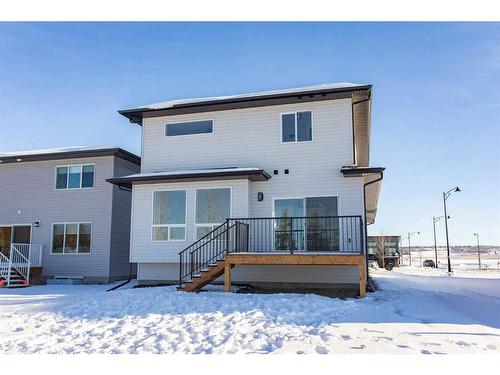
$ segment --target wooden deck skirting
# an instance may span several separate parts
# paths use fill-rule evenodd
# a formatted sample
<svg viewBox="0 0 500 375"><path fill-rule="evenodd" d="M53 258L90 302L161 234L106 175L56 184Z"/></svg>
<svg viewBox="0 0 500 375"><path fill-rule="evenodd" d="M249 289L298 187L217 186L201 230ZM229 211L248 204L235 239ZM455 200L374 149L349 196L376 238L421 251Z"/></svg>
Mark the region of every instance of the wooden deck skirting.
<svg viewBox="0 0 500 375"><path fill-rule="evenodd" d="M365 256L360 254L293 254L259 253L232 253L226 255L225 259L224 282L224 291L229 293L231 285L231 268L235 265L336 265L357 266L359 269L359 294L360 298L364 298L366 293L366 271Z"/></svg>

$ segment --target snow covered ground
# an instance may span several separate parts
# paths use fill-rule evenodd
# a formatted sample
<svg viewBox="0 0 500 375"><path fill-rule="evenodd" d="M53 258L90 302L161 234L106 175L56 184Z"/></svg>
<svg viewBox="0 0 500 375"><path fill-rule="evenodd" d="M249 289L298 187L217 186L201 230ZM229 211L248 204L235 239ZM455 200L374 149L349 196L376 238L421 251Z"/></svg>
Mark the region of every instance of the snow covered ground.
<svg viewBox="0 0 500 375"><path fill-rule="evenodd" d="M43 286L12 290L0 289L0 352L5 353L269 353L481 353L500 354L500 275L477 273L449 276L440 270L404 267L394 271L370 270L381 289L370 294L364 300L352 299L344 300L313 295L285 294L263 295L223 294L217 286L206 292L195 294L175 291L174 287L127 289L105 293L106 286Z"/></svg>

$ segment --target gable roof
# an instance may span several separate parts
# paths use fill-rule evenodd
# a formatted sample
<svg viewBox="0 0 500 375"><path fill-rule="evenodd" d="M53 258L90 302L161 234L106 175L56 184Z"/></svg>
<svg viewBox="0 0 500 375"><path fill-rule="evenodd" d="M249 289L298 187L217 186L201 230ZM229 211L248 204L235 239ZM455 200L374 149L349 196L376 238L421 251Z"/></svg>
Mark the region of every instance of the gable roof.
<svg viewBox="0 0 500 375"><path fill-rule="evenodd" d="M344 83L331 83L302 87L234 95L186 99L179 99L150 104L135 108L130 109L120 110L118 112L129 119L131 123L136 123L142 126L142 118L182 114L255 107L323 100L337 99L351 97L353 92L371 90L371 85L368 84Z"/></svg>
<svg viewBox="0 0 500 375"><path fill-rule="evenodd" d="M118 147L98 147L76 146L74 147L56 148L32 150L5 152L0 152L0 164L7 163L52 160L90 157L109 156L114 156L126 160L135 164L140 165L141 159L140 157L130 152Z"/></svg>

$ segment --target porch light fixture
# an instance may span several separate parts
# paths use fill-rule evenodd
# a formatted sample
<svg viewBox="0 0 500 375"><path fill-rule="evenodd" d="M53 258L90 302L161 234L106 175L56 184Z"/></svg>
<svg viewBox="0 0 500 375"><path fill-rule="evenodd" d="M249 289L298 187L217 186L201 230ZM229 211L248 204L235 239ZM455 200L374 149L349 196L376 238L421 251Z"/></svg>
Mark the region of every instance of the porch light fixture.
<svg viewBox="0 0 500 375"><path fill-rule="evenodd" d="M264 194L262 192L258 192L258 201L260 202L264 200Z"/></svg>
<svg viewBox="0 0 500 375"><path fill-rule="evenodd" d="M456 192L461 192L460 188L458 186L456 187L451 189L446 192L443 192L443 203L444 209L445 227L446 235L447 253L448 269L448 273L452 272L451 266L450 255L449 243L448 226L448 220L446 201L451 194L451 193Z"/></svg>

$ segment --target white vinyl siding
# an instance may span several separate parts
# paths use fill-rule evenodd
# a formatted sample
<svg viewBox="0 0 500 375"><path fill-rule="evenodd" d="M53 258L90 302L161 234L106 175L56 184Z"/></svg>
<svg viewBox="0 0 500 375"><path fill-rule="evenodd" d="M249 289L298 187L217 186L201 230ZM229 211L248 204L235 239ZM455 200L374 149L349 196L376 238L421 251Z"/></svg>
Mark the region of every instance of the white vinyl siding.
<svg viewBox="0 0 500 375"><path fill-rule="evenodd" d="M338 215L363 215L363 178L344 178L340 171L342 166L351 165L353 160L352 111L350 99L333 100L193 114L178 115L144 119L142 131L143 136L142 173L166 170L196 168L211 168L224 166L259 167L270 173L272 178L268 181L252 182L245 180L231 181L232 193L232 217L269 217L273 215L273 199L284 198L338 196ZM197 187L215 187L228 186L227 180L210 182L169 183L150 185L135 185L133 195L133 224L131 258L133 262L143 262L141 276L146 278L148 263L155 263L154 279L160 276L161 263L173 272L172 279L176 279L178 253L196 240L194 215L195 191ZM187 188L188 192L187 225L186 241L175 244L155 243L150 241L151 191L161 189ZM313 141L282 144L282 114L307 111L312 113L312 131ZM164 123L202 120L212 118L217 125L217 130L211 137L164 137ZM271 281L299 280L296 267L244 268L234 267L235 280L265 279ZM347 267L322 268L321 278L341 282L357 282L357 268ZM258 193L263 193L264 201L258 201ZM313 268L300 268L314 273ZM289 174L284 174L284 169L289 169ZM272 173L278 169L278 176Z"/></svg>

